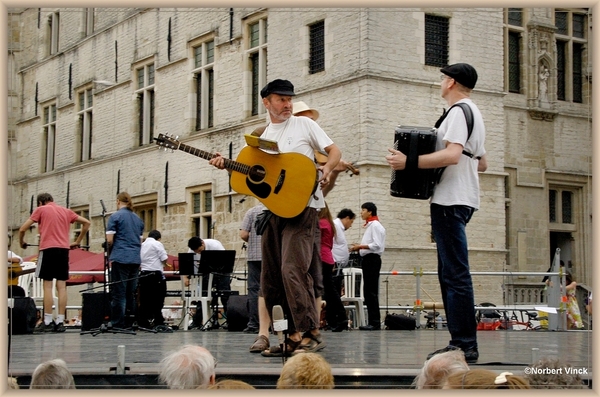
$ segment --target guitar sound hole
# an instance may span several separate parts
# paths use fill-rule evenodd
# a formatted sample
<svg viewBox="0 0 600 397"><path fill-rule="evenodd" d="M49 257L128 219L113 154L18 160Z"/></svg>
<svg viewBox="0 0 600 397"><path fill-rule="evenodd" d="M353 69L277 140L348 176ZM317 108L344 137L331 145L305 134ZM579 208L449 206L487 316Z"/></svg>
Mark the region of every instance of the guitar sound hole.
<svg viewBox="0 0 600 397"><path fill-rule="evenodd" d="M266 173L265 169L261 166L257 165L252 167L251 168L248 174L248 178L254 183L259 183L263 181L265 179Z"/></svg>

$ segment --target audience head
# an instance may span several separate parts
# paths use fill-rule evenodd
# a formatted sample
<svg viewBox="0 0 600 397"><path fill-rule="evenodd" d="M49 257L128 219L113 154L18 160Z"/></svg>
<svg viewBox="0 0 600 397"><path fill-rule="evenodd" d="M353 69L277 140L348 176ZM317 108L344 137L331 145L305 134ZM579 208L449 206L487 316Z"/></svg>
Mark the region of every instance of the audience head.
<svg viewBox="0 0 600 397"><path fill-rule="evenodd" d="M545 357L532 364L530 367L531 370L524 376L534 389L572 389L587 388L578 373L566 372L566 368L573 367L569 364L567 364L556 358Z"/></svg>
<svg viewBox="0 0 600 397"><path fill-rule="evenodd" d="M322 356L316 353L311 353L307 352L294 355L284 363L281 374L277 382L276 389L334 389L334 380L330 366Z"/></svg>
<svg viewBox="0 0 600 397"><path fill-rule="evenodd" d="M8 389L19 389L19 386L16 378L8 376Z"/></svg>
<svg viewBox="0 0 600 397"><path fill-rule="evenodd" d="M531 388L526 379L520 376L516 376L509 372L503 372L499 375L494 371L483 369L472 369L465 371L460 371L449 375L444 383L443 389L529 389Z"/></svg>
<svg viewBox="0 0 600 397"><path fill-rule="evenodd" d="M231 379L224 379L216 382L208 387L208 389L255 389L253 386L243 381Z"/></svg>
<svg viewBox="0 0 600 397"><path fill-rule="evenodd" d="M414 379L413 384L417 389L441 389L444 384L445 379L450 375L457 372L470 370L465 360L464 353L460 350L452 350L435 355L425 362L420 372Z"/></svg>
<svg viewBox="0 0 600 397"><path fill-rule="evenodd" d="M34 371L31 380L30 389L76 389L74 379L64 360L60 359L53 359L39 364Z"/></svg>
<svg viewBox="0 0 600 397"><path fill-rule="evenodd" d="M216 360L208 350L200 346L194 345L185 345L180 350L173 352L162 359L160 366L159 382L165 384L171 389L187 389L206 388L215 381L215 374Z"/></svg>

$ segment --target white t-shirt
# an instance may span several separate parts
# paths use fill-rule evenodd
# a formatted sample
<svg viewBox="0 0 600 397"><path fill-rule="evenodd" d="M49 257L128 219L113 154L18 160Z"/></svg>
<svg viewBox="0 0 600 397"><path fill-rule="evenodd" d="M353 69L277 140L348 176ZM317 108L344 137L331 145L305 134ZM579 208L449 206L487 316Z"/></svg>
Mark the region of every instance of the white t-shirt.
<svg viewBox="0 0 600 397"><path fill-rule="evenodd" d="M18 258L19 260L19 264L22 264L23 262L22 258L20 256L9 250L8 251L8 258ZM9 268L12 264L12 262L10 261L8 262Z"/></svg>
<svg viewBox="0 0 600 397"><path fill-rule="evenodd" d="M458 164L446 167L439 182L436 186L430 202L444 206L459 205L469 206L475 209L479 209L480 203L479 178L477 170L478 160L461 154ZM463 144L464 150L479 158L486 153L484 148L485 136L485 128L481 113L475 104L470 99L466 98L459 101L466 103L472 108L474 123L472 135L467 141L468 134L465 116L463 110L459 107L454 107L440 126L438 130L436 150L443 150L446 146L446 142Z"/></svg>
<svg viewBox="0 0 600 397"><path fill-rule="evenodd" d="M300 117L292 116L285 122L276 124L272 123L269 124L261 137L265 139L273 140L278 142L278 146L281 153L287 153L294 152L302 154L313 160L314 158L314 150L318 150L325 153L325 148L333 144L333 142L317 123L307 117ZM311 198L308 206L319 209L324 207L324 199L320 185L314 194L317 198Z"/></svg>
<svg viewBox="0 0 600 397"><path fill-rule="evenodd" d="M349 257L349 253L347 241L345 234L345 229L340 218L335 218L333 222L336 230L332 248L332 252L335 262L344 264L348 262Z"/></svg>
<svg viewBox="0 0 600 397"><path fill-rule="evenodd" d="M163 244L159 241L155 240L154 238L148 237L142 244L140 253L141 257L141 262L140 271L163 271L163 266L162 262L167 260L168 256L164 248Z"/></svg>

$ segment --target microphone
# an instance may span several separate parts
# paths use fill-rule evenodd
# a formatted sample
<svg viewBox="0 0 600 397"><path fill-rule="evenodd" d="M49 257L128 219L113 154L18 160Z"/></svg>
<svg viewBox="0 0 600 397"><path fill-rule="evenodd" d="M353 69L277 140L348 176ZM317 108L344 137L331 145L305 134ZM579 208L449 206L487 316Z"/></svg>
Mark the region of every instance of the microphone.
<svg viewBox="0 0 600 397"><path fill-rule="evenodd" d="M102 199L100 199L100 203L102 207L102 209L104 213L106 212L106 208Z"/></svg>
<svg viewBox="0 0 600 397"><path fill-rule="evenodd" d="M283 351L285 347L284 338L284 331L287 331L288 327L287 326L287 321L284 317L282 306L278 305L274 305L272 311L273 329L277 334L279 342Z"/></svg>

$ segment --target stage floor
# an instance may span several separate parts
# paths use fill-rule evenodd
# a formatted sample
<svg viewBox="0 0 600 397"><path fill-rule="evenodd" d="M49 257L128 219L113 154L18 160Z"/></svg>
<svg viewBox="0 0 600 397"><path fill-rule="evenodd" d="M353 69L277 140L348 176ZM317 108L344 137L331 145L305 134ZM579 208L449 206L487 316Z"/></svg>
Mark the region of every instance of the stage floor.
<svg viewBox="0 0 600 397"><path fill-rule="evenodd" d="M155 382L159 361L167 354L185 344L203 345L218 359L217 378L227 377L241 379L263 386L274 385L282 366L282 358L269 358L247 351L257 335L221 330L178 330L171 333L153 333L138 331L136 335L103 333L96 335L81 335L78 329L68 329L65 333L15 335L11 338L8 375L20 378L19 384L28 384L30 375L39 363L54 358L63 358L79 382L87 375L103 378L111 378L118 363L118 346L124 346L126 375L150 378L145 383ZM327 359L337 380L347 385L365 380L362 385L381 382L407 386L420 368L429 352L446 346L449 338L447 330L420 329L412 331L345 331L340 334L322 330L327 347L319 353ZM592 331L478 331L478 338L480 357L478 363L471 366L522 374L525 367L537 357L549 356L561 358L583 372L582 378L592 380ZM277 336L271 335L271 344L278 343ZM119 385L118 380L112 379L106 383Z"/></svg>

